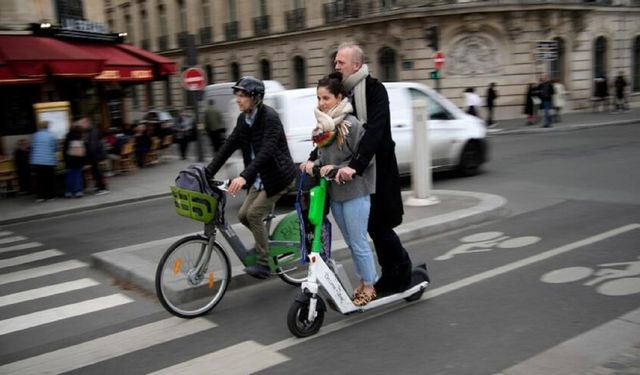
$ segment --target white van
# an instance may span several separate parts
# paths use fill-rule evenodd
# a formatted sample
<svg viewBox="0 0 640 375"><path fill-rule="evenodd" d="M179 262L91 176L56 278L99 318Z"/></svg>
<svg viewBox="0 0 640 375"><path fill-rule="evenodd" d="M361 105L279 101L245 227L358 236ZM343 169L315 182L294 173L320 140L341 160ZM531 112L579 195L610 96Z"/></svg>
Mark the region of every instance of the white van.
<svg viewBox="0 0 640 375"><path fill-rule="evenodd" d="M406 175L411 174L413 125L412 99L425 99L428 104L429 145L431 150L432 169L437 170L457 169L465 175L474 175L487 159L486 127L483 120L465 113L455 105L435 91L425 85L409 82L383 83L389 93L392 135L396 145L396 152L400 173ZM299 163L306 160L313 148L311 140L311 132L315 125L314 108L317 104L315 87L266 93L264 102L277 110L283 123L294 162Z"/></svg>

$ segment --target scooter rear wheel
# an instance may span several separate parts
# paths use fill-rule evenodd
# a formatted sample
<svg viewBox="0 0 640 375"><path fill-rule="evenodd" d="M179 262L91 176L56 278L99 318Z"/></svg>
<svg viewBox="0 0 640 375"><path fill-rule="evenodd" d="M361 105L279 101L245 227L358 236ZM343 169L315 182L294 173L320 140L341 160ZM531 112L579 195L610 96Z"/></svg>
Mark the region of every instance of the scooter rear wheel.
<svg viewBox="0 0 640 375"><path fill-rule="evenodd" d="M430 282L430 279L427 272L426 267L418 266L420 267L416 267L412 270L412 274L411 287L412 287L424 281ZM406 302L412 302L420 299L423 294L425 289L422 289L417 292L405 298Z"/></svg>
<svg viewBox="0 0 640 375"><path fill-rule="evenodd" d="M311 336L318 332L323 323L325 310L323 300L317 296L318 302L316 305L316 312L317 314L314 320L310 322L308 319L308 314L310 305L310 301L308 298L304 301L298 300L294 301L289 310L287 316L287 325L291 333L295 336L301 338Z"/></svg>

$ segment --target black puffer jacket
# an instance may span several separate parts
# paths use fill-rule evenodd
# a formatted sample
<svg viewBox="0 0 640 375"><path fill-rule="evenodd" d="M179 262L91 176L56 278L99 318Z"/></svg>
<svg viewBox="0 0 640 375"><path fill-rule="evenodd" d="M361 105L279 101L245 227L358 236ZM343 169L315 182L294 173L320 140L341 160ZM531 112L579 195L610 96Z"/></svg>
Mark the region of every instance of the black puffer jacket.
<svg viewBox="0 0 640 375"><path fill-rule="evenodd" d="M297 175L297 170L290 155L284 130L278 115L274 109L266 105L261 105L258 110L254 124L250 127L245 121L246 113L240 114L234 129L212 161L207 168L207 173L214 176L225 162L236 150L241 149L245 168L240 174L247 182L246 188L252 187L258 173L260 174L267 196L273 196L288 187ZM256 157L252 159L252 146Z"/></svg>

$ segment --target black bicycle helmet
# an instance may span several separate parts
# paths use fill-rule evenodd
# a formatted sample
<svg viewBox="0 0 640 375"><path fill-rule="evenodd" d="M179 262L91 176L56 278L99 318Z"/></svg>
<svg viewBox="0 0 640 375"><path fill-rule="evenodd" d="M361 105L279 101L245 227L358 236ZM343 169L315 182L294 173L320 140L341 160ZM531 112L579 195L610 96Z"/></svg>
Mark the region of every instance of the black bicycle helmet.
<svg viewBox="0 0 640 375"><path fill-rule="evenodd" d="M264 83L260 80L252 76L245 76L240 79L232 88L234 93L238 91L242 91L246 93L256 100L260 101L263 99L265 92L265 87Z"/></svg>

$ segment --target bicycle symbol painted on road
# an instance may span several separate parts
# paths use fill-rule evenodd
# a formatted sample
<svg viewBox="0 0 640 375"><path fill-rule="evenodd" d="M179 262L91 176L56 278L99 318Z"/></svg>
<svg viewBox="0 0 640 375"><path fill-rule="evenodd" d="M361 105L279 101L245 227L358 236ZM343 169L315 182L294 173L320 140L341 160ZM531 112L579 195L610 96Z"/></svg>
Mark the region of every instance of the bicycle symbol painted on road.
<svg viewBox="0 0 640 375"><path fill-rule="evenodd" d="M584 286L593 286L600 284L596 287L596 291L601 294L609 296L621 296L640 293L640 260L633 261L601 264L597 267L625 267L621 269L611 268L602 268L595 270L589 267L568 267L548 272L541 277L541 281L548 283L569 283L588 278L593 276L594 278L583 283Z"/></svg>
<svg viewBox="0 0 640 375"><path fill-rule="evenodd" d="M481 252L487 252L496 249L513 249L528 246L539 242L542 238L535 236L525 236L512 238L503 234L502 232L482 232L460 238L460 241L464 243L442 255L435 258L435 260L447 260L452 258L457 255Z"/></svg>

